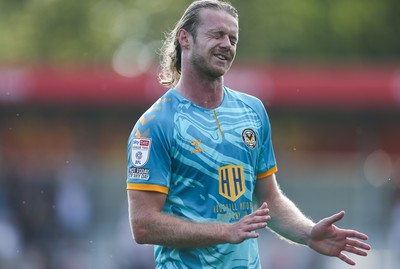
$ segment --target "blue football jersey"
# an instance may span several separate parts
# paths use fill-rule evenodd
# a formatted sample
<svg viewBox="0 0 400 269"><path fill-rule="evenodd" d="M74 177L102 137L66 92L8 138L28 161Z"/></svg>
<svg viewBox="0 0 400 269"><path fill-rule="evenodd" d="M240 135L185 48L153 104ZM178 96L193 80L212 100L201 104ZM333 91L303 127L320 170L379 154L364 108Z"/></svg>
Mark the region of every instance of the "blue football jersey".
<svg viewBox="0 0 400 269"><path fill-rule="evenodd" d="M221 222L232 223L253 212L253 194L256 180L270 175L278 170L271 140L270 123L265 108L260 100L247 94L237 92L225 87L223 103L213 110L199 107L183 97L175 90L171 89L146 111L136 124L129 138L128 145L127 190L158 191L167 195L163 212L195 222ZM155 260L158 268L260 268L260 264L256 239L248 239L239 244L222 244L207 248L179 249L162 246L155 246Z"/></svg>

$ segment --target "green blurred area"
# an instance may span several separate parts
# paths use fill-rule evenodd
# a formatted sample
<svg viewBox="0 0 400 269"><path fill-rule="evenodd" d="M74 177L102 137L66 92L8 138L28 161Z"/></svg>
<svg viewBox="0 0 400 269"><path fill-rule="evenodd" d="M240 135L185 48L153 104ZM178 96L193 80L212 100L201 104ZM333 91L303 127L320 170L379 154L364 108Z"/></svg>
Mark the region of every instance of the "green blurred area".
<svg viewBox="0 0 400 269"><path fill-rule="evenodd" d="M240 39L238 55L239 60L276 61L393 61L400 59L400 2L396 0L308 0L304 1L288 0L275 1L269 0L255 0L241 1L231 1L240 12ZM174 22L181 14L183 7L192 2L187 0L165 0L161 1L127 0L112 1L100 0L70 1L66 0L0 0L0 47L0 63L42 62L55 64L99 62L107 63L114 52L123 41L130 40L142 44L159 44L164 32L173 27Z"/></svg>

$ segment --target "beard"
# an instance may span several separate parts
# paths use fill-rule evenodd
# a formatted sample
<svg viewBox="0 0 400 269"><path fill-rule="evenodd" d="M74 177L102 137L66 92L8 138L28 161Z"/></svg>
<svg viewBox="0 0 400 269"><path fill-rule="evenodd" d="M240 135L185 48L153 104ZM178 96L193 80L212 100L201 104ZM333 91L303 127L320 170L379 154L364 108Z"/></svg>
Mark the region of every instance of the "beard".
<svg viewBox="0 0 400 269"><path fill-rule="evenodd" d="M201 73L205 75L214 79L216 79L222 77L230 68L233 61L233 58L232 58L225 60L225 63L219 62L218 61L215 57L213 53L207 54L207 57L198 53L193 53L191 62L195 69L197 70Z"/></svg>

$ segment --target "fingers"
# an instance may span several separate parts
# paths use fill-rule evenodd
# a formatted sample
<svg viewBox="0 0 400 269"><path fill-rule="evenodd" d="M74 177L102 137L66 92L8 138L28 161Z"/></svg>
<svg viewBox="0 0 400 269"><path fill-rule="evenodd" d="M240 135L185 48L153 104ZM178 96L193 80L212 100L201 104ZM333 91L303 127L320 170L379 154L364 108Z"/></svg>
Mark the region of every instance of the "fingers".
<svg viewBox="0 0 400 269"><path fill-rule="evenodd" d="M268 206L266 202L263 202L261 206L256 210L253 212L261 211L259 210L263 211L267 209L268 209L269 212Z"/></svg>
<svg viewBox="0 0 400 269"><path fill-rule="evenodd" d="M367 252L359 249L355 247L347 245L348 246L345 246L343 250L347 252L362 256L367 256L368 254ZM339 258L350 265L355 265L356 263L346 255L341 252L341 253L338 254L338 258Z"/></svg>
<svg viewBox="0 0 400 269"><path fill-rule="evenodd" d="M368 236L364 234L357 231L351 230L345 230L346 234L346 237L353 237L363 240L368 240Z"/></svg>
<svg viewBox="0 0 400 269"><path fill-rule="evenodd" d="M344 247L344 251L355 254L361 256L367 256L368 254L367 252L351 246L349 246L348 245Z"/></svg>
<svg viewBox="0 0 400 269"><path fill-rule="evenodd" d="M270 215L268 215L269 210L267 209L263 210L258 210L249 215L248 214L245 218L244 216L244 221L248 226L250 228L253 230L261 228L265 228L263 227L267 226L267 222L271 219ZM254 228L256 229L253 229L253 226L258 226Z"/></svg>
<svg viewBox="0 0 400 269"><path fill-rule="evenodd" d="M252 214L257 215L265 215L269 213L269 209L266 203L263 203L259 208L252 213Z"/></svg>
<svg viewBox="0 0 400 269"><path fill-rule="evenodd" d="M347 252L362 256L367 256L368 254L365 250L369 250L372 248L368 244L361 242L357 240L351 239L347 238L349 239L346 239L346 245L343 250ZM350 265L355 265L355 262L346 255L342 253L339 253L338 258L339 258Z"/></svg>
<svg viewBox="0 0 400 269"><path fill-rule="evenodd" d="M267 222L270 218L271 217L267 214L269 213L269 209L266 203L264 202L259 208L250 214L245 217L248 218L252 218L256 216L266 216L268 215L268 220L266 220Z"/></svg>
<svg viewBox="0 0 400 269"><path fill-rule="evenodd" d="M267 226L267 222L271 219L270 215L268 215L269 211L269 208L268 208L266 203L263 203L259 208L252 213L244 217L242 220L245 225L244 230L249 232L254 231L258 229L264 228Z"/></svg>
<svg viewBox="0 0 400 269"><path fill-rule="evenodd" d="M349 257L342 253L339 253L338 258L350 265L354 266L356 263L351 259Z"/></svg>
<svg viewBox="0 0 400 269"><path fill-rule="evenodd" d="M363 242L360 242L360 241L348 238L347 240L346 238L346 245L357 248L366 250L370 250L371 248L371 246Z"/></svg>
<svg viewBox="0 0 400 269"><path fill-rule="evenodd" d="M254 223L247 225L248 226L244 228L244 231L248 232L252 232L257 230L265 228L267 226L267 222L256 222L258 223Z"/></svg>
<svg viewBox="0 0 400 269"><path fill-rule="evenodd" d="M248 232L244 234L244 238L257 238L259 237L259 233L253 232Z"/></svg>
<svg viewBox="0 0 400 269"><path fill-rule="evenodd" d="M272 218L268 215L269 211L267 204L263 203L260 207L250 214L245 216L239 221L232 226L234 231L232 234L235 235L230 242L235 243L241 242L246 239L251 238L258 238L260 234L254 231L262 229L267 226L267 222Z"/></svg>
<svg viewBox="0 0 400 269"><path fill-rule="evenodd" d="M263 202L261 206L259 207L262 208L267 208L268 206L266 202Z"/></svg>

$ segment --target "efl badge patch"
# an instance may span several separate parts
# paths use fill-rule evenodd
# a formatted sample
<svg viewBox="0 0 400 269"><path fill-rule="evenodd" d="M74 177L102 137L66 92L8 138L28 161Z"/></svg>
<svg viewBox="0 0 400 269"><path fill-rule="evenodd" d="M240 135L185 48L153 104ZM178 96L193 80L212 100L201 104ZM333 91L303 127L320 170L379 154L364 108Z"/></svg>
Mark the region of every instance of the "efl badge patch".
<svg viewBox="0 0 400 269"><path fill-rule="evenodd" d="M242 133L242 139L246 146L250 148L250 149L254 149L256 147L257 141L256 133L251 129L247 128L248 129L244 129Z"/></svg>
<svg viewBox="0 0 400 269"><path fill-rule="evenodd" d="M151 143L151 139L143 138L135 138L132 140L131 155L132 162L135 167L143 167L147 162L149 158Z"/></svg>

